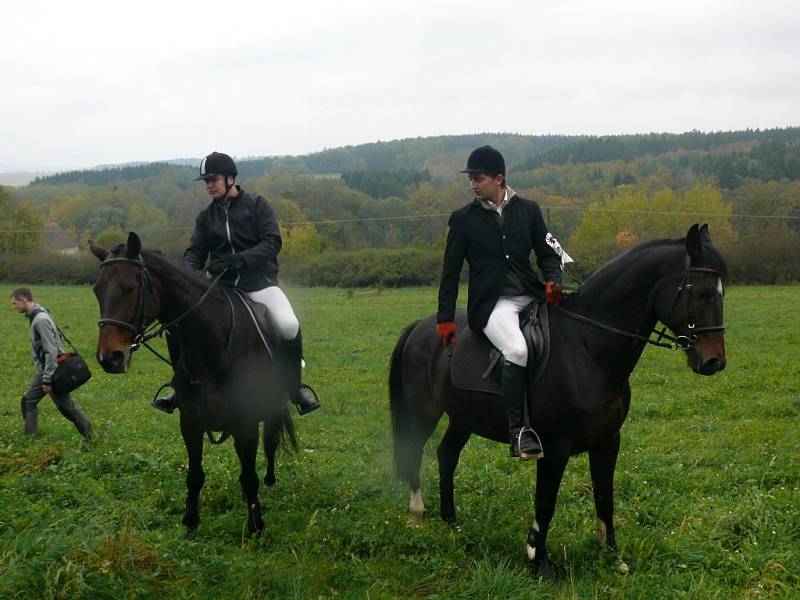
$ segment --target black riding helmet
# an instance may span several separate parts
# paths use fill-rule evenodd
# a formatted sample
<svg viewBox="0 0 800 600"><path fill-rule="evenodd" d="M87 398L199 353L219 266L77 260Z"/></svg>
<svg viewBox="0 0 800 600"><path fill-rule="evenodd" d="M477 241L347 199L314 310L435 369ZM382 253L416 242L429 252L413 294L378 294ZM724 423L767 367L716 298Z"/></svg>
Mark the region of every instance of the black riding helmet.
<svg viewBox="0 0 800 600"><path fill-rule="evenodd" d="M212 179L218 176L223 176L225 185L225 194L219 201L226 200L232 186L228 182L228 176L236 177L238 173L235 162L229 155L218 152L213 152L203 158L200 164L200 175L195 181Z"/></svg>
<svg viewBox="0 0 800 600"><path fill-rule="evenodd" d="M238 174L236 165L234 161L229 155L218 152L213 152L203 158L200 164L200 176L194 181L204 180L215 177L219 175L228 176L235 176Z"/></svg>
<svg viewBox="0 0 800 600"><path fill-rule="evenodd" d="M466 168L460 172L465 173L480 173L501 174L505 176L505 163L502 154L490 145L486 145L476 149L469 155Z"/></svg>

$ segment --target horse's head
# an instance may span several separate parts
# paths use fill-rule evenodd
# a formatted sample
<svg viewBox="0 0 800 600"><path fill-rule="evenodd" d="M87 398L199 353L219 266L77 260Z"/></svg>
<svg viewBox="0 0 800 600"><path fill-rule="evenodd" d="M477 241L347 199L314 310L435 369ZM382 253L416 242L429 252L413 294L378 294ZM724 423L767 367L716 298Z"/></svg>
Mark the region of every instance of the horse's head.
<svg viewBox="0 0 800 600"><path fill-rule="evenodd" d="M712 375L726 367L724 337L723 314L724 284L727 278L727 269L723 259L711 242L707 225L699 226L695 224L690 228L686 237L686 254L682 271L670 278L666 293L661 294L659 314L664 316L660 320L675 332L679 345L686 351L688 365L697 374ZM677 293L673 286L678 279Z"/></svg>
<svg viewBox="0 0 800 600"><path fill-rule="evenodd" d="M126 243L109 250L90 242L90 250L101 262L99 275L94 287L100 310L99 333L95 358L105 371L111 373L122 373L127 371L131 358L131 354L148 324L155 319L158 309L147 269L141 256L141 241L135 233L131 232Z"/></svg>

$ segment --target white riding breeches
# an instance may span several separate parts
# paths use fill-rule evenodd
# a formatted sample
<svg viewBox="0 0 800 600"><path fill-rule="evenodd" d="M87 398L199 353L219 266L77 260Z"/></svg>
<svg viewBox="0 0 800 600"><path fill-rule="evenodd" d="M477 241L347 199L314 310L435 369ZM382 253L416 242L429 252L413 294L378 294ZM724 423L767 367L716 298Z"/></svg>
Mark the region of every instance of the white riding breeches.
<svg viewBox="0 0 800 600"><path fill-rule="evenodd" d="M483 332L489 340L502 354L505 360L518 366L527 367L528 352L526 341L519 325L519 314L524 307L534 300L534 296L524 295L522 296L500 297L497 301Z"/></svg>
<svg viewBox="0 0 800 600"><path fill-rule="evenodd" d="M299 322L286 296L278 286L272 286L264 289L246 293L254 301L263 304L267 307L272 321L278 333L283 339L290 340L296 338L299 331Z"/></svg>

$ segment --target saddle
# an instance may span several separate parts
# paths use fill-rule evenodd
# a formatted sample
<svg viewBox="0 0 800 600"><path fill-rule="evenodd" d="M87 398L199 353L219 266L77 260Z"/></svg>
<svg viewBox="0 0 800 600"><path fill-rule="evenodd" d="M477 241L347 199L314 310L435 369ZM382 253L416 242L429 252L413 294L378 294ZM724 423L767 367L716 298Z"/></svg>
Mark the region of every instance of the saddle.
<svg viewBox="0 0 800 600"><path fill-rule="evenodd" d="M451 380L455 388L503 396L500 385L498 364L502 359L502 355L482 333L477 333L466 327L458 334L451 361ZM520 327L526 340L528 351L528 360L527 371L529 384L533 384L540 377L548 362L550 350L549 315L547 303L536 299L519 313Z"/></svg>
<svg viewBox="0 0 800 600"><path fill-rule="evenodd" d="M255 326L269 355L274 357L275 348L277 340L271 326L268 307L263 304L254 301L237 289L232 290L243 304L250 315L252 322Z"/></svg>

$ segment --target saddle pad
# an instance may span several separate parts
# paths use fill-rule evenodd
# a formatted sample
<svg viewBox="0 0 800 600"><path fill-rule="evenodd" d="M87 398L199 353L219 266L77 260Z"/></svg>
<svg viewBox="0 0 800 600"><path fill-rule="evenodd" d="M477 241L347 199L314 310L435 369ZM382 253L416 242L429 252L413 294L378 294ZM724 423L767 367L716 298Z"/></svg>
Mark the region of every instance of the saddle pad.
<svg viewBox="0 0 800 600"><path fill-rule="evenodd" d="M500 358L499 353L483 334L478 334L466 327L459 332L451 361L451 380L454 386L459 389L498 395L502 395L499 379L493 366ZM538 379L546 366L550 347L548 308L546 303L537 303L528 311L520 314L524 322L522 327L528 347L528 380L533 383Z"/></svg>

